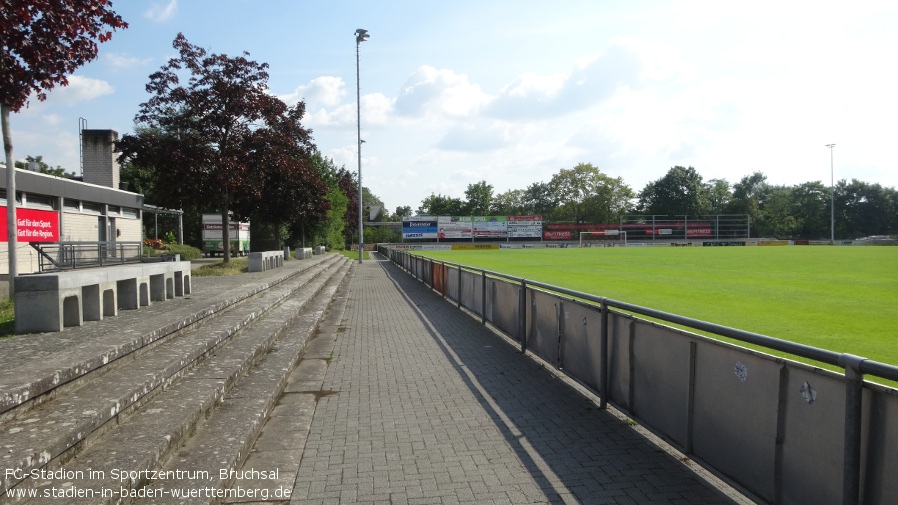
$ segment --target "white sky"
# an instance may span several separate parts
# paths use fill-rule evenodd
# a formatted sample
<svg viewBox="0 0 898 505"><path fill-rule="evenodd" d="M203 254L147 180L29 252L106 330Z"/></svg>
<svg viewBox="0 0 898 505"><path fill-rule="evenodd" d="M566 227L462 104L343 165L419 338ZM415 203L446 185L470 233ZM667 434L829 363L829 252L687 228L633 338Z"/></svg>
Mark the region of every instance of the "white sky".
<svg viewBox="0 0 898 505"><path fill-rule="evenodd" d="M31 101L29 108L11 116L15 159L41 155L51 165L79 172L78 123L84 117L89 128L132 132L134 115L150 95L144 90L149 76L175 54L171 44L178 32L208 51L236 56L247 50L252 59L270 64L270 90L289 103L305 98L308 125L321 152L352 171L356 171L356 28L366 28L372 37L361 45L362 182L392 210L402 204L416 209L431 192L462 198L467 185L485 179L497 193L550 179L557 171L586 161L613 177L619 176L637 192L675 165L694 166L705 179L723 178L733 183L757 170L765 173L773 185L830 180L830 152L824 144L834 143L835 180L854 179L898 187L894 142L898 132L898 64L898 2L760 1L745 3L710 1L594 1L465 0L448 2L396 1L188 0L114 1L114 8L131 26L100 46L100 58L76 71L68 87L52 91L47 102Z"/></svg>

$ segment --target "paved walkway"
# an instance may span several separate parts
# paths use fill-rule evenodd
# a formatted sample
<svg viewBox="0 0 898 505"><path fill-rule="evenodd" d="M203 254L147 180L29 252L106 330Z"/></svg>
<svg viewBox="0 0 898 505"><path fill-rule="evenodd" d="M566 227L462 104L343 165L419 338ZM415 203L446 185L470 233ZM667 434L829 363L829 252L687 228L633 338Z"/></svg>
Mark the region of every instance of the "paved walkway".
<svg viewBox="0 0 898 505"><path fill-rule="evenodd" d="M535 361L520 354L519 350L387 261L367 261L353 271L341 325L335 341L332 360L325 373L320 396L297 475L291 503L427 503L617 503L729 504L747 501L735 494L727 495L611 413L598 410L595 403Z"/></svg>

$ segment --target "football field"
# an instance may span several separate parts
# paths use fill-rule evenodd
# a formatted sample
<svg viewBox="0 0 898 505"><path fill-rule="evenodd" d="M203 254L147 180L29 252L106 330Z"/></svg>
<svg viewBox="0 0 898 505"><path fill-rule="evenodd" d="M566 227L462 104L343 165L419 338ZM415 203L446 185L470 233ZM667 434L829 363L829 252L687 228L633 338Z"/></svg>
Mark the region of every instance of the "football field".
<svg viewBox="0 0 898 505"><path fill-rule="evenodd" d="M435 259L512 275L706 321L839 352L849 353L898 366L898 247L868 247L791 246L786 247L637 247L550 249L512 249L457 251L414 251Z"/></svg>

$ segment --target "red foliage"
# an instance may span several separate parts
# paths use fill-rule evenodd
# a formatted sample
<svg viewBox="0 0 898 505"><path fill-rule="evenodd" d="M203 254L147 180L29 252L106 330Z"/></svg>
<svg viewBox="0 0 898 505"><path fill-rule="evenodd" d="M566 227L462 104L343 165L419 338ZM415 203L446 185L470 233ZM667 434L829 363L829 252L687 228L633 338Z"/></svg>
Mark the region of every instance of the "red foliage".
<svg viewBox="0 0 898 505"><path fill-rule="evenodd" d="M46 92L58 84L64 86L68 84L67 78L74 70L97 57L98 46L96 41L105 42L112 38L111 30L127 28L128 24L111 9L113 3L108 0L44 0L12 1L4 0L0 6L0 25L2 32L1 38L3 49L0 58L0 101L15 113L26 104L33 91L41 102L46 99Z"/></svg>

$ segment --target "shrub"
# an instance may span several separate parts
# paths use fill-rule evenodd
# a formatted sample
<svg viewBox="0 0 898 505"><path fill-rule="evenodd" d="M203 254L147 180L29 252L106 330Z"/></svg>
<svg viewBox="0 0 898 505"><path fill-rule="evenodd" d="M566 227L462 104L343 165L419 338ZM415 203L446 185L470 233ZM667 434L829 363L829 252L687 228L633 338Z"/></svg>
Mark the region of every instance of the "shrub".
<svg viewBox="0 0 898 505"><path fill-rule="evenodd" d="M170 254L180 254L182 260L188 260L197 259L201 258L203 254L201 250L195 247L187 245L170 244L167 246Z"/></svg>

